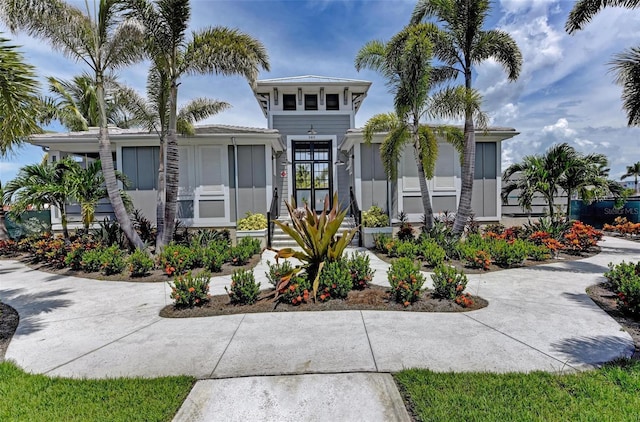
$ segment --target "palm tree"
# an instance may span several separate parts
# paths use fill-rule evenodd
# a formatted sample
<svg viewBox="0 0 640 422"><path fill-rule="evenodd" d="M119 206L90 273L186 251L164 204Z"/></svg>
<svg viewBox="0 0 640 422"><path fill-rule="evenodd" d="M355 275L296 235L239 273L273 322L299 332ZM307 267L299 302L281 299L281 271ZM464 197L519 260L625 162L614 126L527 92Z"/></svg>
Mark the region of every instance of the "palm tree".
<svg viewBox="0 0 640 422"><path fill-rule="evenodd" d="M6 226L6 215L5 206L8 205L8 199L5 199L5 194L1 180L0 183L0 240L6 240L9 238L8 233Z"/></svg>
<svg viewBox="0 0 640 422"><path fill-rule="evenodd" d="M465 90L472 91L472 67L488 59L494 59L504 67L509 80L513 81L519 76L522 60L521 53L512 37L501 30L482 30L483 26L490 10L491 2L487 0L419 0L414 9L411 19L411 24L417 24L423 20L434 19L442 24L442 28L432 34L434 56L442 62L453 74L463 76ZM471 209L476 147L475 143L474 108L471 104L462 104L465 108L465 121L464 125L465 145L463 158L460 200L455 219L453 230L456 234L462 232L472 211ZM473 98L470 93L464 98Z"/></svg>
<svg viewBox="0 0 640 422"><path fill-rule="evenodd" d="M611 70L617 73L615 82L623 87L622 97L623 101L623 108L626 110L629 126L636 126L640 125L640 47L636 47L624 51L614 56L614 60L610 62ZM640 7L640 0L579 0L575 4L568 17L565 28L568 33L572 34L581 29L598 13L605 7L623 7L631 9L635 9Z"/></svg>
<svg viewBox="0 0 640 422"><path fill-rule="evenodd" d="M161 136L161 150L160 163L166 163L166 171L164 181L160 181L165 168L159 168L158 206L164 208L163 221L159 221L157 246L161 247L170 241L175 225L179 179L179 163L177 141L178 114L177 109L179 79L185 75L205 74L242 75L253 85L260 69L269 70L268 56L263 45L252 37L237 30L223 27L214 27L194 32L191 39L187 39L186 32L191 11L189 0L126 0L133 14L145 25L147 44L147 53L163 82L158 85L169 89L163 94L168 114L168 122L166 134L166 146Z"/></svg>
<svg viewBox="0 0 640 422"><path fill-rule="evenodd" d="M374 115L364 126L364 140L370 143L375 132L388 132L381 147L380 152L385 171L390 179L397 179L397 165L406 144L412 144L418 172L418 176L427 229L433 226L433 213L427 179L433 177L437 152L437 143L436 132L429 127L420 124L420 119L430 112L431 101L429 92L435 80L441 79L441 70L431 68L432 46L429 37L430 25L425 24L405 28L397 34L386 44L379 41L370 41L361 48L355 59L355 66L358 71L364 68L369 68L380 72L387 80L387 84L394 95L395 113ZM438 130L449 140L461 144L462 133L454 128L444 127Z"/></svg>
<svg viewBox="0 0 640 422"><path fill-rule="evenodd" d="M41 132L38 122L36 110L40 107L38 96L38 85L34 68L24 62L21 54L16 50L16 46L8 44L9 40L0 36L0 155L4 156L7 152L11 151L13 146L20 144L28 135Z"/></svg>
<svg viewBox="0 0 640 422"><path fill-rule="evenodd" d="M122 230L134 247L143 247L143 243L134 228L120 195L113 162L111 145L108 132L108 124L104 86L105 76L111 71L141 60L143 35L139 24L135 19L122 17L118 12L121 6L119 0L96 0L92 11L89 6L89 1L85 2L86 14L78 8L60 0L0 0L0 18L7 23L12 30L23 30L32 36L48 41L53 47L69 57L82 62L90 68L94 74L98 111L99 133L99 153L107 190L114 212Z"/></svg>
<svg viewBox="0 0 640 422"><path fill-rule="evenodd" d="M57 207L61 215L61 223L65 239L70 238L67 226L67 215L66 206L72 194L72 189L68 179L72 167L75 163L67 158L53 163L44 163L27 165L21 168L16 177L5 185L4 192L4 198L11 203L11 213L18 220L22 213L34 207L40 209L49 205Z"/></svg>
<svg viewBox="0 0 640 422"><path fill-rule="evenodd" d="M624 180L625 178L633 176L634 178L634 190L637 195L638 191L638 176L640 176L640 161L639 161L630 166L627 166L627 172L623 175L621 176L621 180Z"/></svg>
<svg viewBox="0 0 640 422"><path fill-rule="evenodd" d="M96 160L88 164L86 168L82 168L79 163L73 161L69 168L67 176L67 182L71 189L70 197L80 204L83 225L86 231L94 220L95 210L99 201L109 197L104 182L104 178L100 161ZM120 190L120 194L127 210L130 211L132 207L132 203L130 198L125 191ZM126 186L126 179L122 173L116 171L116 178Z"/></svg>

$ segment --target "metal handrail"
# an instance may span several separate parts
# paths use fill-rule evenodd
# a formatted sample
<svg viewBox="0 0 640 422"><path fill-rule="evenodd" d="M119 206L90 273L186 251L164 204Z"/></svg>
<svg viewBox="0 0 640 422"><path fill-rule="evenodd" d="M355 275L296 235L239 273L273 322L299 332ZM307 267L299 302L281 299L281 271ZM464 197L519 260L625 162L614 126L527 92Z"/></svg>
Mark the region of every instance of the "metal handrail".
<svg viewBox="0 0 640 422"><path fill-rule="evenodd" d="M267 212L268 230L267 246L270 248L272 246L272 242L275 225L274 220L279 219L278 196L278 190L275 186L269 211Z"/></svg>
<svg viewBox="0 0 640 422"><path fill-rule="evenodd" d="M359 207L352 186L350 188L350 213L353 217L359 234L358 239L358 246L362 248L363 240L362 217L362 212Z"/></svg>

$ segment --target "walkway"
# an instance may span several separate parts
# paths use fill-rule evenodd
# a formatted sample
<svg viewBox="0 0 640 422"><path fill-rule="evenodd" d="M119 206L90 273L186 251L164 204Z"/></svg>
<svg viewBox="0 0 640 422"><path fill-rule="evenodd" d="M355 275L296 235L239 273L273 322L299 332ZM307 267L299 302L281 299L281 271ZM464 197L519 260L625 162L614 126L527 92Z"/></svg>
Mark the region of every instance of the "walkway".
<svg viewBox="0 0 640 422"><path fill-rule="evenodd" d="M284 415L273 409L274 402L310 382L314 389L324 382L336 401L349 399L340 416L362 395L396 398L380 406L379 420L389 420L388 410L400 398L387 373L410 367L428 368L437 371L564 371L591 368L616 357L632 355L634 345L629 335L585 295L585 288L602 280L608 263L640 259L640 244L607 236L602 243L602 254L587 259L469 276L468 291L489 300L488 308L466 313L425 313L366 311L251 314L191 319L165 319L158 316L159 309L169 303L167 284L111 282L66 277L35 271L15 261L0 261L0 298L19 311L22 320L5 356L30 372L75 377L159 376L185 374L218 381L199 382L177 419L192 420L202 410L221 412L241 396L224 396L237 388L263 394L256 409L271 402L275 421ZM385 263L372 256L372 264L378 270L374 282L386 284ZM231 277L215 277L211 289L213 294L221 293ZM264 274L266 255L255 271L256 277ZM214 391L219 407L205 399ZM375 416L360 414L356 419L376 420ZM302 375L295 377L261 377L263 376ZM311 374L332 374L322 378ZM243 417L251 419L251 411Z"/></svg>

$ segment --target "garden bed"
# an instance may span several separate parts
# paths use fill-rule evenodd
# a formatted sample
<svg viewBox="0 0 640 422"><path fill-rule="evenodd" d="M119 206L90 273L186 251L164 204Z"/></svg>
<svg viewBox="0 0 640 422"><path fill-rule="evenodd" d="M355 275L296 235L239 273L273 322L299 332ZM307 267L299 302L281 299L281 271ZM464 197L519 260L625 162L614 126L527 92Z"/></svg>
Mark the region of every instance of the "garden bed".
<svg viewBox="0 0 640 422"><path fill-rule="evenodd" d="M325 302L312 303L312 301L298 305L280 304L274 307L274 302L269 299L263 299L251 305L236 305L230 304L229 295L220 295L212 296L210 302L203 306L199 307L179 309L170 304L161 310L160 316L168 318L180 318L201 317L250 313L278 312L326 311L359 310L402 311L417 312L464 312L485 308L489 303L484 299L477 296L471 296L474 304L466 308L450 300L433 298L429 291L423 292L419 300L406 307L394 301L386 287L373 285L363 290L352 290L348 295L346 300L332 299Z"/></svg>

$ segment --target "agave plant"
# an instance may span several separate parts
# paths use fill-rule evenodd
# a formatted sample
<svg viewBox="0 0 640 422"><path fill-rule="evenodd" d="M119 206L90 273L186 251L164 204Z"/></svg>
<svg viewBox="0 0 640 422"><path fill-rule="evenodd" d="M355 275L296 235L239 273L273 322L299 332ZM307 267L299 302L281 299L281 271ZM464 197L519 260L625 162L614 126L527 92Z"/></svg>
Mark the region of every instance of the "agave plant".
<svg viewBox="0 0 640 422"><path fill-rule="evenodd" d="M330 262L340 260L344 250L351 242L357 230L357 227L350 230L344 230L341 235L337 236L340 226L346 215L347 209L339 210L337 192L333 195L333 206L329 210L329 195L325 197L323 211L319 214L312 210L305 203L303 216L297 210L294 198L290 203L285 201L291 220L291 224L278 221L274 222L295 241L303 250L297 250L290 248L284 248L276 251L276 263L281 258L296 258L302 263L283 276L277 285L274 294L274 300L278 299L280 292L287 288L291 277L305 271L309 281L313 280L313 296L315 300L319 285L319 277L325 262Z"/></svg>

